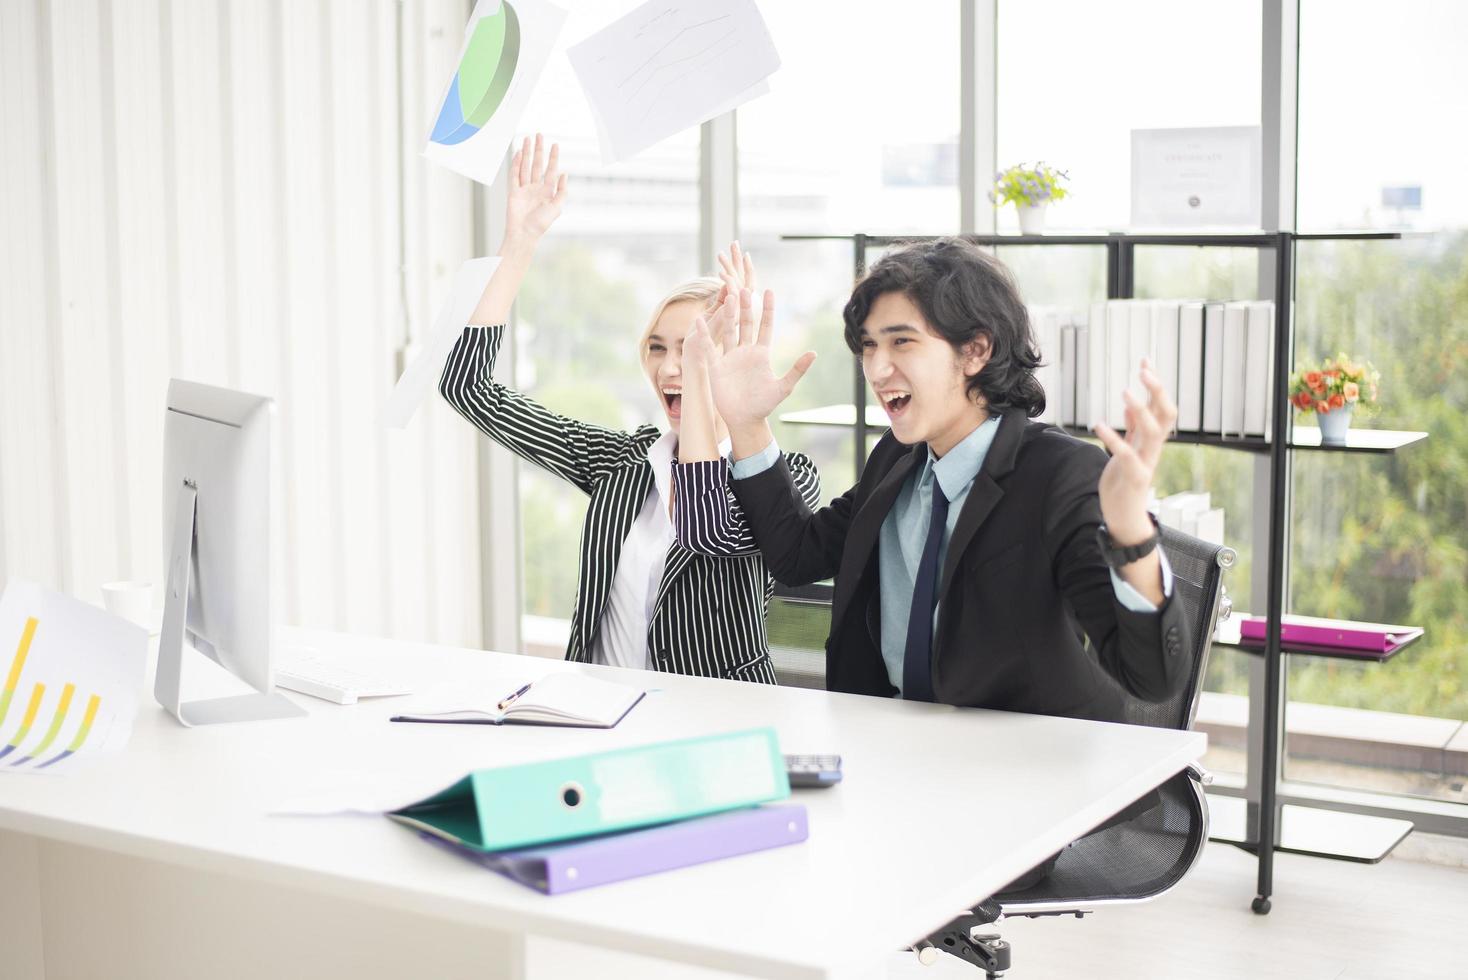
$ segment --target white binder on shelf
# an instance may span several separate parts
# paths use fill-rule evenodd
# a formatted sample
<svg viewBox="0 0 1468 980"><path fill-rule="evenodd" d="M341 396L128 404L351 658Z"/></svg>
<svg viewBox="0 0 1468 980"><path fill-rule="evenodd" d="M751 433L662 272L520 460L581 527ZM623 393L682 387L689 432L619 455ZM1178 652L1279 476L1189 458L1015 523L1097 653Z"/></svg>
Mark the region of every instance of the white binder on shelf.
<svg viewBox="0 0 1468 980"><path fill-rule="evenodd" d="M1198 432L1202 427L1204 326L1204 302L1187 302L1180 305L1178 312L1178 370L1176 396L1179 414L1178 429L1183 432Z"/></svg>
<svg viewBox="0 0 1468 980"><path fill-rule="evenodd" d="M1074 399L1074 425L1078 428L1089 428L1091 424L1090 401L1091 397L1090 350L1091 327L1086 323L1082 322L1075 325L1075 376Z"/></svg>
<svg viewBox="0 0 1468 980"><path fill-rule="evenodd" d="M1244 435L1271 438L1273 398L1272 381L1274 357L1274 304L1270 300L1248 303L1244 407Z"/></svg>
<svg viewBox="0 0 1468 980"><path fill-rule="evenodd" d="M1060 370L1059 313L1055 308L1040 307L1031 309L1031 320L1036 329L1036 339L1041 355L1041 364L1036 376L1046 396L1046 408L1035 420L1052 424L1059 420Z"/></svg>
<svg viewBox="0 0 1468 980"><path fill-rule="evenodd" d="M1152 317L1154 303L1150 301L1130 301L1129 323L1130 350L1127 369L1127 389L1145 405L1148 400L1148 393L1140 378L1140 366L1143 359L1155 364L1156 358Z"/></svg>
<svg viewBox="0 0 1468 980"><path fill-rule="evenodd" d="M1202 432L1217 434L1223 433L1223 407L1222 388L1224 381L1224 303L1206 303L1204 307L1204 317Z"/></svg>
<svg viewBox="0 0 1468 980"><path fill-rule="evenodd" d="M1087 375L1088 379L1087 418L1084 424L1088 427L1107 420L1108 393L1107 384L1108 362L1108 303L1092 304L1089 323Z"/></svg>
<svg viewBox="0 0 1468 980"><path fill-rule="evenodd" d="M1153 366L1162 386L1174 403L1180 406L1179 376L1179 316L1181 305L1180 301L1162 300L1152 304Z"/></svg>
<svg viewBox="0 0 1468 980"><path fill-rule="evenodd" d="M1250 302L1229 302L1224 308L1223 347L1223 379L1221 390L1222 433L1226 436L1242 436L1244 432L1245 410L1244 403L1246 382L1248 326Z"/></svg>
<svg viewBox="0 0 1468 980"><path fill-rule="evenodd" d="M1113 429L1122 430L1126 429L1125 406L1122 393L1128 388L1134 369L1131 359L1130 320L1133 303L1125 300L1112 300L1106 304L1106 346L1107 350L1105 420Z"/></svg>
<svg viewBox="0 0 1468 980"><path fill-rule="evenodd" d="M1073 323L1067 323L1060 328L1060 361L1061 379L1059 411L1061 426L1076 426L1077 328Z"/></svg>

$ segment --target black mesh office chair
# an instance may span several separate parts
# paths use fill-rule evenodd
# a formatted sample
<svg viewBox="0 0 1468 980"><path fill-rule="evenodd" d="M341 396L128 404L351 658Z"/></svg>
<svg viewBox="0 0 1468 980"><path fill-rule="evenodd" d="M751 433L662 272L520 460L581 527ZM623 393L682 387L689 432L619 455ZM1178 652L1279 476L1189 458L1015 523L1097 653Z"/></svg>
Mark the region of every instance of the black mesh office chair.
<svg viewBox="0 0 1468 980"><path fill-rule="evenodd" d="M1197 767L1191 767L1158 787L1161 803L1136 817L1084 836L1062 851L1050 873L1033 886L994 895L914 947L922 963L933 963L941 950L982 968L990 980L1002 975L1009 965L1009 945L995 935L975 936L972 930L1010 916L1084 915L1099 906L1147 901L1168 891L1191 871L1208 837L1208 809L1202 786L1209 778ZM1192 635L1187 649L1192 657L1188 682L1172 700L1156 704L1134 701L1128 705L1128 720L1135 724L1180 729L1189 729L1194 719L1216 622L1228 616L1228 603L1222 592L1222 572L1236 561L1235 551L1164 527L1161 542L1174 574L1174 601L1184 602Z"/></svg>

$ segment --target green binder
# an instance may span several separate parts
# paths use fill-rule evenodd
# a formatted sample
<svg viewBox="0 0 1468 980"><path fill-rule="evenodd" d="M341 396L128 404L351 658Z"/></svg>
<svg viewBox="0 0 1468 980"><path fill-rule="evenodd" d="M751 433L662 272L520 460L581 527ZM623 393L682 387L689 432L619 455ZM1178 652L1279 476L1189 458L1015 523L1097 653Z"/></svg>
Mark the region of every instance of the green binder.
<svg viewBox="0 0 1468 980"><path fill-rule="evenodd" d="M788 779L774 729L764 728L653 744L600 753L474 771L445 790L387 815L396 821L480 851L492 851L594 835L673 821L788 798Z"/></svg>

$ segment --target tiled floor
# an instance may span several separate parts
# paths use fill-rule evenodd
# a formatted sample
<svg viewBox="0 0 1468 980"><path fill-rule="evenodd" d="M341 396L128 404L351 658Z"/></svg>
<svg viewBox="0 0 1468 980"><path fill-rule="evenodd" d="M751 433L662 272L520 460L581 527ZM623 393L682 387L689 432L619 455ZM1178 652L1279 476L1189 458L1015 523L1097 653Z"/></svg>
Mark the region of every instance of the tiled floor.
<svg viewBox="0 0 1468 980"><path fill-rule="evenodd" d="M1258 917L1248 907L1254 894L1256 866L1253 856L1228 845L1211 843L1193 874L1169 895L1147 904L1101 910L1083 919L1004 920L997 929L1014 947L1009 980L1084 978L1088 980L1359 980L1465 980L1468 976L1468 869L1394 856L1375 866L1281 854L1276 857L1273 911ZM888 974L894 980L982 980L981 972L945 955L934 967L922 967L911 953L893 957ZM1453 862L1464 842L1426 839L1407 851Z"/></svg>

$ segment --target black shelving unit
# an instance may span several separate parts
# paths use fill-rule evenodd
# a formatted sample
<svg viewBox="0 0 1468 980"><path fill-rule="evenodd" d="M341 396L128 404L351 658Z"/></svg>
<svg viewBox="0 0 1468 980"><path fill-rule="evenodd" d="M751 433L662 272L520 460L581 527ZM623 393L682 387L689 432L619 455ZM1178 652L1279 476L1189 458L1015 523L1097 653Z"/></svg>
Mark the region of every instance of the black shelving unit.
<svg viewBox="0 0 1468 980"><path fill-rule="evenodd" d="M1273 854L1280 845L1281 807L1277 800L1282 729L1282 650L1280 633L1285 592L1285 553L1291 453L1296 450L1389 453L1426 438L1426 432L1354 431L1344 446L1321 446L1317 429L1294 430L1288 395L1293 336L1292 321L1296 244L1302 241L1389 240L1402 238L1397 232L1343 232L1310 234L1285 231L1235 234L1133 233L962 236L985 247L1072 245L1100 247L1107 251L1107 299L1135 298L1135 248L1156 246L1245 248L1272 251L1274 258L1275 351L1271 388L1275 406L1269 438L1226 438L1215 434L1181 433L1173 440L1267 455L1270 468L1266 566L1267 628L1263 652L1265 671L1260 797L1257 811L1249 804L1237 844L1258 854L1257 893L1251 906L1256 913L1267 914L1273 889ZM940 237L926 236L855 235L786 235L786 241L850 241L853 246L853 274L857 280L866 274L868 250ZM866 385L858 362L853 387L856 472L859 477L865 461L868 431ZM1362 858L1311 846L1289 848L1304 853ZM1405 831L1385 846L1388 851ZM1294 813L1298 825L1308 822Z"/></svg>

